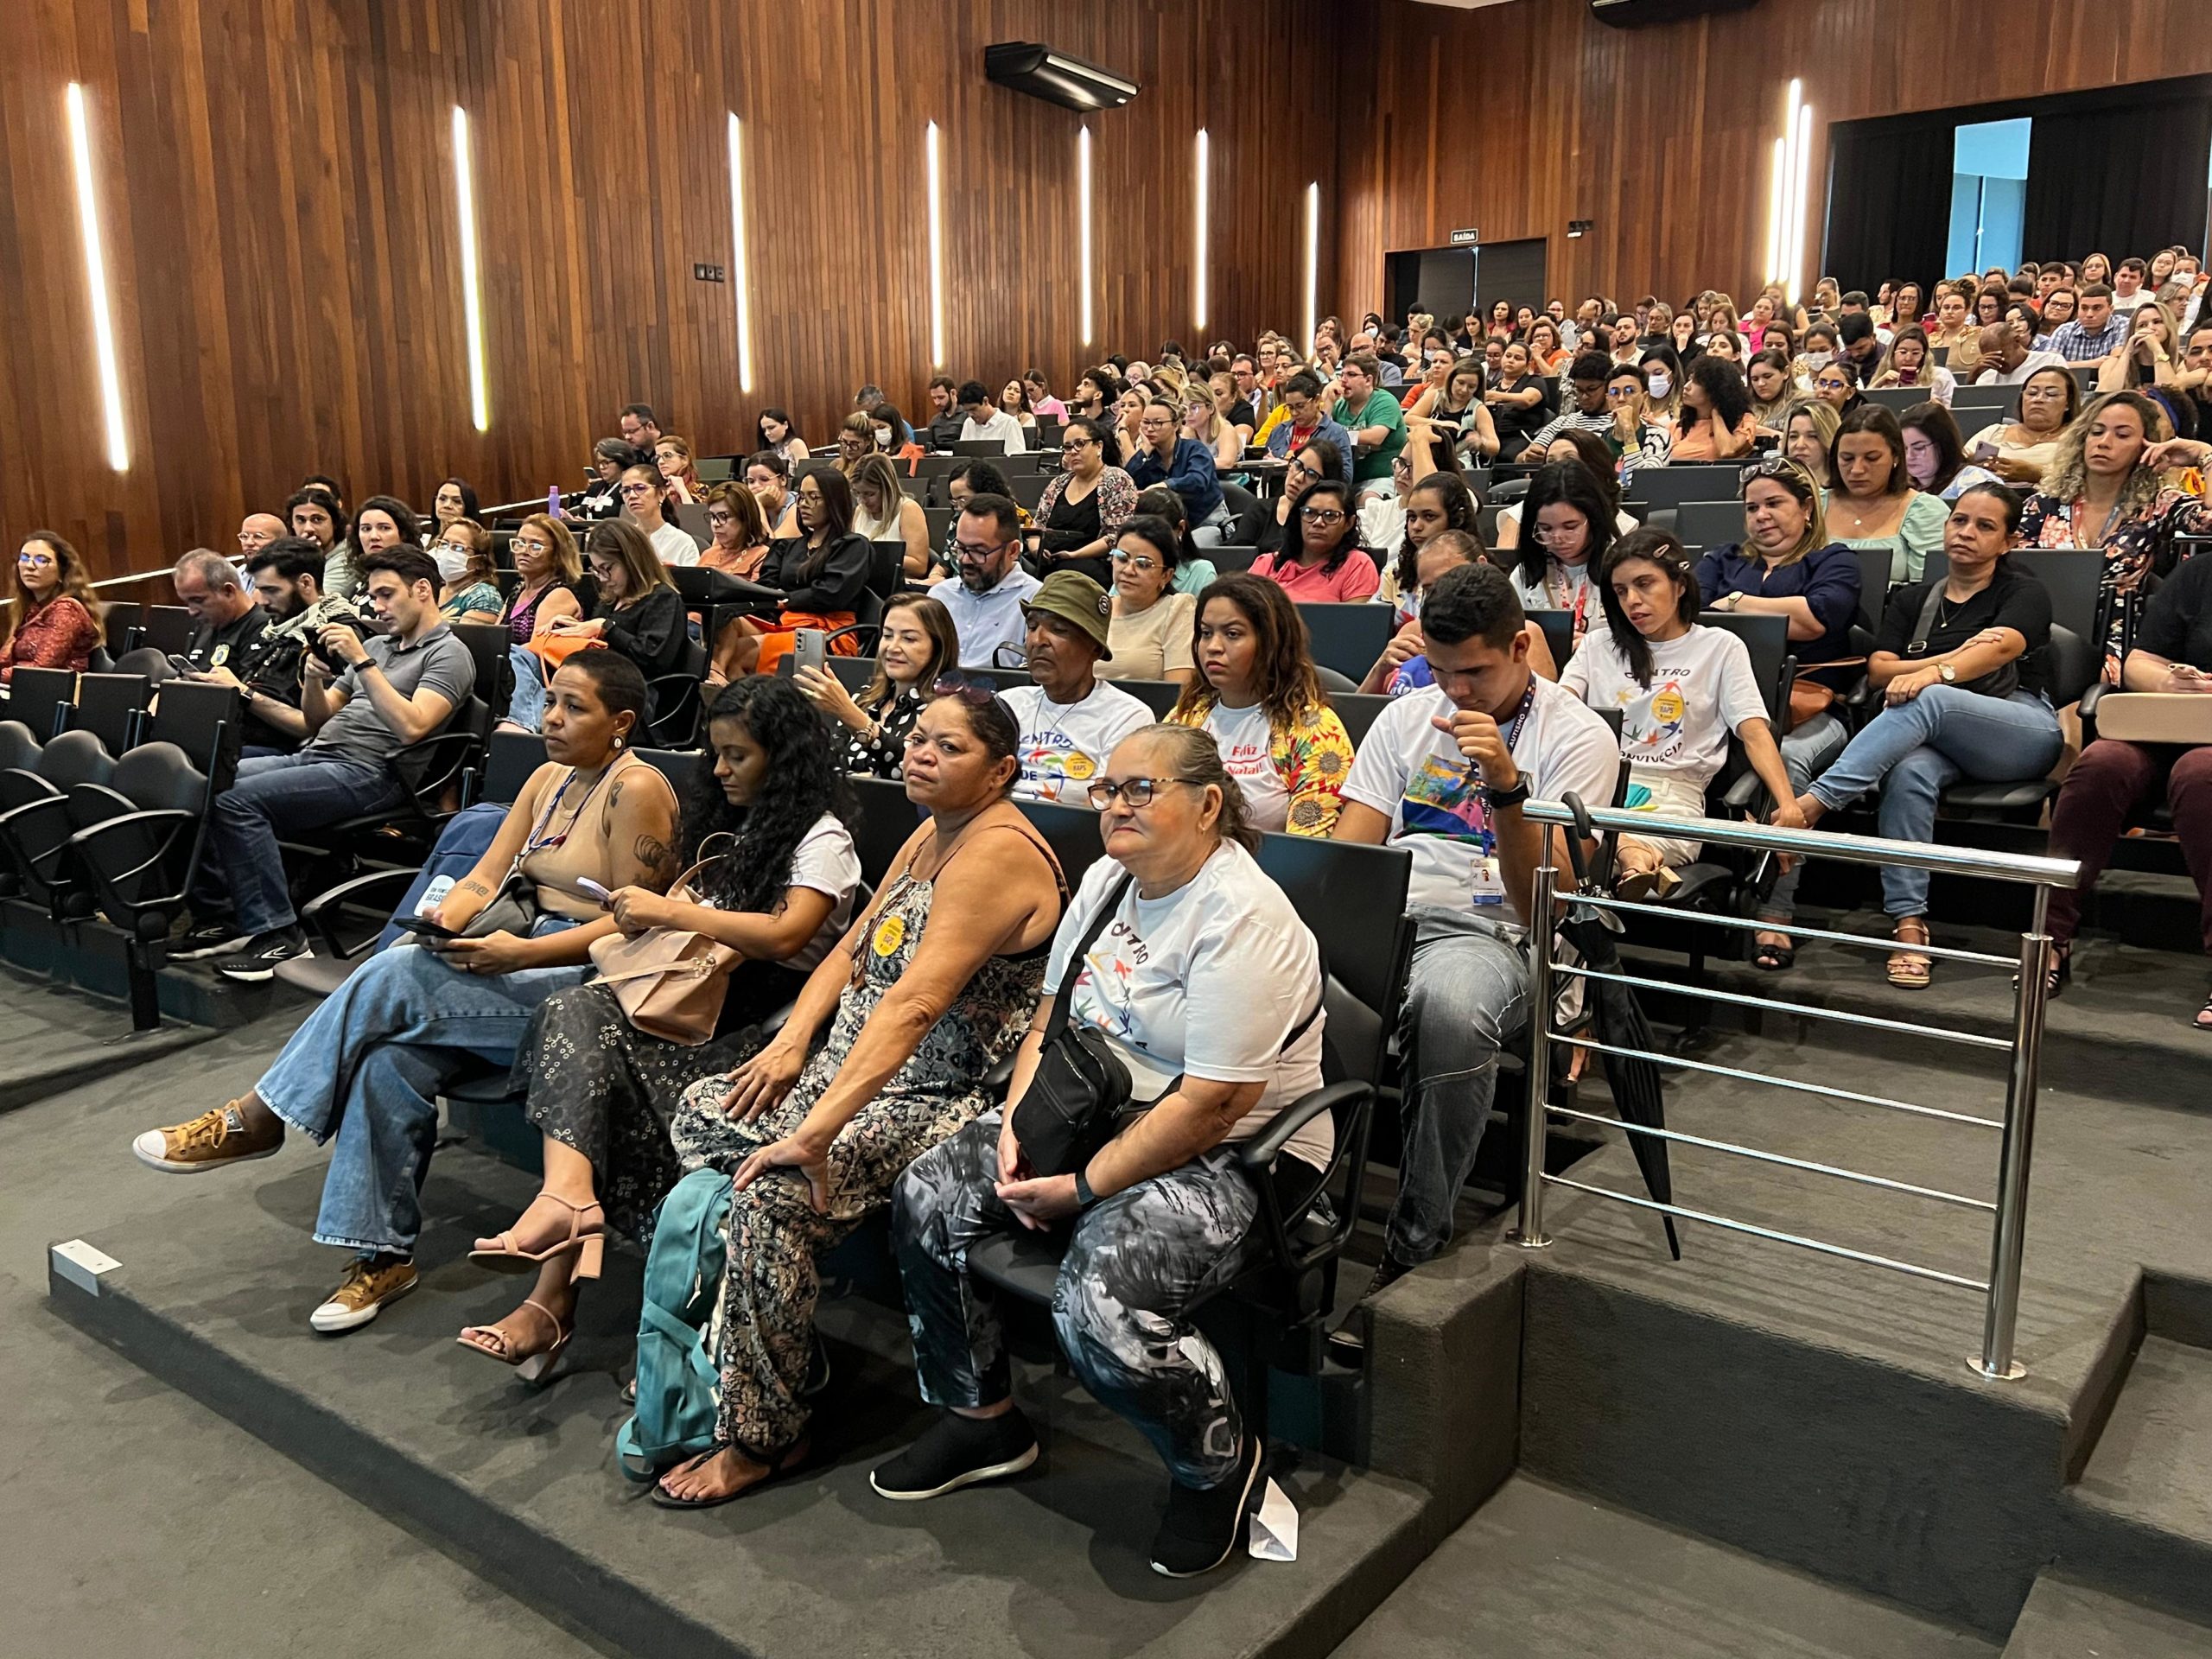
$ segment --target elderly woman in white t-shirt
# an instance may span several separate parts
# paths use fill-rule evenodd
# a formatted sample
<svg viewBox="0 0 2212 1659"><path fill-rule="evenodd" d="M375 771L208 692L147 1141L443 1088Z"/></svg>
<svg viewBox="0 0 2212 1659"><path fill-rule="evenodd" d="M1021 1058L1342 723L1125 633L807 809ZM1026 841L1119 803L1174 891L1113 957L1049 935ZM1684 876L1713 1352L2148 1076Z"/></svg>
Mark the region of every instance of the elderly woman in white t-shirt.
<svg viewBox="0 0 2212 1659"><path fill-rule="evenodd" d="M1019 1109L974 1122L912 1164L894 1195L893 1225L924 1396L945 1410L914 1445L872 1474L874 1490L890 1499L922 1499L1026 1469L1037 1459L1037 1438L1017 1407L995 1317L967 1278L968 1250L992 1232L1073 1225L1053 1301L1056 1332L1076 1374L1097 1397L1143 1433L1167 1464L1173 1484L1150 1559L1167 1576L1192 1576L1222 1564L1236 1548L1264 1450L1242 1421L1223 1360L1188 1318L1191 1304L1243 1269L1264 1246L1252 1227L1262 1201L1235 1148L1322 1080L1321 966L1315 938L1250 854L1260 839L1246 818L1243 795L1204 731L1153 725L1122 739L1090 788L1108 856L1092 864L1060 925L1046 973L1046 997L1019 1055L1008 1099L1019 1103L1035 1073L1054 1013L1102 1039L1132 1075L1134 1100L1155 1103L1074 1172L1037 1173L1015 1133ZM1294 1133L1268 1177L1286 1205L1300 1204L1320 1179L1332 1148L1325 1116Z"/></svg>

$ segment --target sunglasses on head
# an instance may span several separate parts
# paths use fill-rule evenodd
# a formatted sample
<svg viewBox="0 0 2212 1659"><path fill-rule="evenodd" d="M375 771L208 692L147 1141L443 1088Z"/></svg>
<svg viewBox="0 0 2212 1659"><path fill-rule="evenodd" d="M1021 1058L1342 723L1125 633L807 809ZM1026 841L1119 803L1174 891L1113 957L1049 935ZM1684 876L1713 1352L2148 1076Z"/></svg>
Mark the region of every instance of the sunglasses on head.
<svg viewBox="0 0 2212 1659"><path fill-rule="evenodd" d="M984 708L997 700L997 691L993 684L956 675L946 675L937 679L932 685L932 696L936 697L954 697L972 707Z"/></svg>

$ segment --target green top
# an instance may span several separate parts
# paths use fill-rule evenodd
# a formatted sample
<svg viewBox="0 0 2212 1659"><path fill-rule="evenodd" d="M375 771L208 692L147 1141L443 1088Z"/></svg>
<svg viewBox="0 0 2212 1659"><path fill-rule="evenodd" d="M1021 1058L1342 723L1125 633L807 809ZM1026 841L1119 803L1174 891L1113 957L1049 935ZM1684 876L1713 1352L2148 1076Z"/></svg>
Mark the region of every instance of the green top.
<svg viewBox="0 0 2212 1659"><path fill-rule="evenodd" d="M1382 442L1371 450L1356 453L1353 458L1355 482L1390 476L1393 461L1407 443L1402 410L1395 395L1378 387L1361 410L1352 412L1348 400L1340 400L1332 411L1332 417L1356 435L1362 428L1381 426L1389 429Z"/></svg>
<svg viewBox="0 0 2212 1659"><path fill-rule="evenodd" d="M1885 537L1858 538L1833 537L1843 545L1858 550L1885 547L1892 552L1891 583L1921 582L1927 553L1941 550L1950 505L1939 495L1921 492L1909 505L1897 531Z"/></svg>

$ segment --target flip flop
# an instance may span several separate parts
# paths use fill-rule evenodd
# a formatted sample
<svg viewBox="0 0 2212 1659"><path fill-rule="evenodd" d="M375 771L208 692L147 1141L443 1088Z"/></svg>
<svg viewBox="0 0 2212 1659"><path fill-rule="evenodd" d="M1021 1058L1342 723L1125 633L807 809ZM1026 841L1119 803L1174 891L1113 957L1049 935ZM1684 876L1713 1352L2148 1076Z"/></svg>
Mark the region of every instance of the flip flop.
<svg viewBox="0 0 2212 1659"><path fill-rule="evenodd" d="M729 1492L701 1498L681 1498L671 1493L664 1485L665 1475L655 1482L648 1496L654 1505L668 1510L688 1510L712 1509L732 1502L797 1471L803 1466L809 1449L807 1441L803 1437L778 1460L768 1466L768 1472L760 1478ZM667 1472L677 1472L720 1452L721 1447L713 1452L684 1460Z"/></svg>

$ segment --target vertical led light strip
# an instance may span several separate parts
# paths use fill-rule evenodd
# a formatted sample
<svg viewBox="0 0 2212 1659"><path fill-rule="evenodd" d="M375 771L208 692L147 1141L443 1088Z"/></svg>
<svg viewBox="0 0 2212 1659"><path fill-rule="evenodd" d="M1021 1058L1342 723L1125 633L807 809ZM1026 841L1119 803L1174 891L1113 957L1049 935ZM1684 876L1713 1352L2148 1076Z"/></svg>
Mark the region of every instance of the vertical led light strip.
<svg viewBox="0 0 2212 1659"><path fill-rule="evenodd" d="M1194 327L1202 334L1207 324L1209 192L1209 139L1207 130L1202 127L1196 135L1194 165Z"/></svg>
<svg viewBox="0 0 2212 1659"><path fill-rule="evenodd" d="M1794 238L1790 250L1790 280L1796 283L1801 295L1810 286L1803 280L1808 221L1809 153L1812 112L1809 105L1801 105L1797 110L1794 142L1796 148L1793 217Z"/></svg>
<svg viewBox="0 0 2212 1659"><path fill-rule="evenodd" d="M72 82L67 89L66 108L94 332L97 365L105 411L108 462L118 473L127 470L129 456L104 251L95 198L88 127L82 85Z"/></svg>
<svg viewBox="0 0 2212 1659"><path fill-rule="evenodd" d="M1306 194L1306 235L1304 269L1304 333L1300 350L1301 357L1312 349L1312 342L1318 328L1317 306L1319 195L1318 181L1309 183Z"/></svg>
<svg viewBox="0 0 2212 1659"><path fill-rule="evenodd" d="M1086 123L1079 128L1077 150L1079 233L1080 343L1087 349L1093 342L1091 134Z"/></svg>
<svg viewBox="0 0 2212 1659"><path fill-rule="evenodd" d="M488 431L489 416L475 210L467 118L464 109L456 104L452 111L453 152L462 262L462 281L470 378L471 415L476 430Z"/></svg>
<svg viewBox="0 0 2212 1659"><path fill-rule="evenodd" d="M1772 168L1764 283L1773 283L1781 280L1783 255L1783 226L1789 186L1787 138L1777 138L1773 144Z"/></svg>
<svg viewBox="0 0 2212 1659"><path fill-rule="evenodd" d="M733 111L728 118L728 135L731 199L732 240L732 279L734 287L741 391L751 394L754 385L753 345L749 311L749 269L747 247L741 126L741 119Z"/></svg>
<svg viewBox="0 0 2212 1659"><path fill-rule="evenodd" d="M943 218L939 129L934 121L928 124L925 135L929 235L931 327L931 365L940 370L945 362L943 255Z"/></svg>

